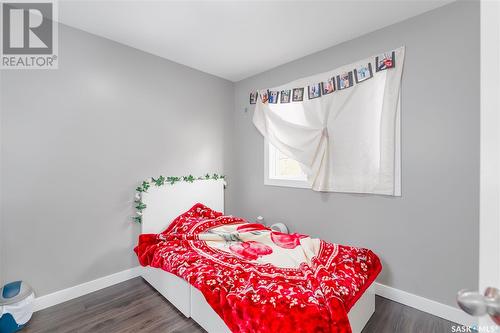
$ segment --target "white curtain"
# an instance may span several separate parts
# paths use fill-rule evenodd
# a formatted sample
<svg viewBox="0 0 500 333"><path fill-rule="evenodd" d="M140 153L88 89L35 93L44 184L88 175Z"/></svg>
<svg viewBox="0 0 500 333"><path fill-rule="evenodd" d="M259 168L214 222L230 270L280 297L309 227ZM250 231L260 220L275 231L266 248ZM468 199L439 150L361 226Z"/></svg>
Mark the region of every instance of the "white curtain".
<svg viewBox="0 0 500 333"><path fill-rule="evenodd" d="M299 162L307 175L312 189L317 191L361 193L368 193L399 196L401 191L400 122L400 91L405 49L402 47L394 51L395 59L393 68L376 71L376 56L371 57L334 70L294 81L278 87L270 88L269 91L285 91L304 86L303 102L275 103L263 102L261 97L257 99L253 120L256 127L265 138L285 155ZM340 90L312 99L308 99L308 87L368 64L372 66L372 77L361 82L354 83L351 87ZM260 97L268 90L259 91Z"/></svg>

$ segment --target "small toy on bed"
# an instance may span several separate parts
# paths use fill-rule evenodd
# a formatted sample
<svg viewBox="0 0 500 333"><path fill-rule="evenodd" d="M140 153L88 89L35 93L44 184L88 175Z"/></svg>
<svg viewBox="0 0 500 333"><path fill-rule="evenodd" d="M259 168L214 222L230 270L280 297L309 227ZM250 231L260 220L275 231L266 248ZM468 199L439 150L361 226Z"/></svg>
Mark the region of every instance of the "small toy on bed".
<svg viewBox="0 0 500 333"><path fill-rule="evenodd" d="M289 233L288 229L286 225L282 223L276 223L270 226L271 230L276 231L283 233L289 234L287 233Z"/></svg>
<svg viewBox="0 0 500 333"><path fill-rule="evenodd" d="M271 225L270 224L269 228L274 231L277 231L283 233L289 233L288 229L284 223L276 223ZM255 223L257 223L265 226L266 224L263 216L257 216Z"/></svg>

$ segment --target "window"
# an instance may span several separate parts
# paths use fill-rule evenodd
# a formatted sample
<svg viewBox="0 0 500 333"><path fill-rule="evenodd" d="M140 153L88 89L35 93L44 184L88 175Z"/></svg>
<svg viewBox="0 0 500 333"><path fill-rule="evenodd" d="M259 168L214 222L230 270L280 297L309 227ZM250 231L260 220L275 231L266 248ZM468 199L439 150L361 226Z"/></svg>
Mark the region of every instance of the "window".
<svg viewBox="0 0 500 333"><path fill-rule="evenodd" d="M264 183L267 185L282 186L306 188L310 188L307 182L307 175L302 170L298 162L288 157L282 153L265 139L265 179Z"/></svg>

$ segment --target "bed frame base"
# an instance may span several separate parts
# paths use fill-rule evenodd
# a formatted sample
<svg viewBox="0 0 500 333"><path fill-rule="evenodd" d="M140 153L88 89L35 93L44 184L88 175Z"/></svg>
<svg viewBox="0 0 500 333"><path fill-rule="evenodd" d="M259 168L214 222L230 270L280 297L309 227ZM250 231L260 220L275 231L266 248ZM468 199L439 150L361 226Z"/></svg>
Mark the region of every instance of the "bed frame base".
<svg viewBox="0 0 500 333"><path fill-rule="evenodd" d="M190 317L194 320L209 333L230 333L230 331L223 321L213 309L209 305L200 291L190 285L184 280L174 275L157 268L143 267L142 277L171 303L183 313L186 317ZM362 296L353 307L348 314L349 319L353 333L360 333L365 326L375 310L375 295L371 286Z"/></svg>

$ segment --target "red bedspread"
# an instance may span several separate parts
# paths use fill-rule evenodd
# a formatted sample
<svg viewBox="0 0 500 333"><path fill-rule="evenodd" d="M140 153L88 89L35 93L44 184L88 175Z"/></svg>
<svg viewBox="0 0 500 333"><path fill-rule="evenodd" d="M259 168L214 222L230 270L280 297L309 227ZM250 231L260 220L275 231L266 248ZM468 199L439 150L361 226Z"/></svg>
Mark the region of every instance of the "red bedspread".
<svg viewBox="0 0 500 333"><path fill-rule="evenodd" d="M347 313L357 300L374 280L382 268L379 258L370 250L333 244L298 234L291 235L274 232L258 224L247 223L244 219L223 215L197 203L193 208L175 219L162 234L141 234L135 251L142 265L156 267L179 276L201 291L210 305L224 321L232 332L324 332L351 333Z"/></svg>

